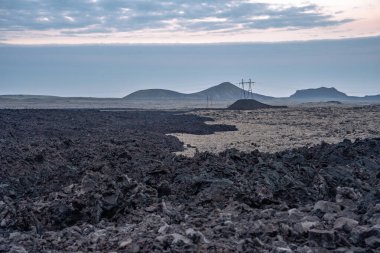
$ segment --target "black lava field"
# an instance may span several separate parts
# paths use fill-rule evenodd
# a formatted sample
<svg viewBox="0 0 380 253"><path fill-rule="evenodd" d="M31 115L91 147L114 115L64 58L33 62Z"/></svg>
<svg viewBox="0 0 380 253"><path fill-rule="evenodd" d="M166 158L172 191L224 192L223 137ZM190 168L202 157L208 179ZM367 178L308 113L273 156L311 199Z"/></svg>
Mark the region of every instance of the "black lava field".
<svg viewBox="0 0 380 253"><path fill-rule="evenodd" d="M218 154L198 153L192 158L173 154L183 149L183 143L167 133L211 134L220 131L236 131L235 126L204 124L211 119L176 111L110 111L88 110L0 110L0 252L252 252L380 252L380 138L351 141L347 140L337 144L326 144L289 150L274 154L262 153L256 150L246 153L231 149Z"/></svg>

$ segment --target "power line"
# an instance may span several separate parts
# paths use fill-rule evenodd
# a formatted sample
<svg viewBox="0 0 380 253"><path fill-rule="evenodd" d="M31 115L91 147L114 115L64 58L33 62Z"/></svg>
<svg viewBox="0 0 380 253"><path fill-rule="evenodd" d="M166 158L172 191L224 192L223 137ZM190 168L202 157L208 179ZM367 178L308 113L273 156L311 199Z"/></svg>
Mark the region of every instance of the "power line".
<svg viewBox="0 0 380 253"><path fill-rule="evenodd" d="M242 91L242 98L246 99L247 98L253 98L253 94L252 90L255 83L255 82L252 81L250 77L249 81L244 81L244 79L243 79L237 84L240 89L241 87ZM247 86L247 90L245 89Z"/></svg>

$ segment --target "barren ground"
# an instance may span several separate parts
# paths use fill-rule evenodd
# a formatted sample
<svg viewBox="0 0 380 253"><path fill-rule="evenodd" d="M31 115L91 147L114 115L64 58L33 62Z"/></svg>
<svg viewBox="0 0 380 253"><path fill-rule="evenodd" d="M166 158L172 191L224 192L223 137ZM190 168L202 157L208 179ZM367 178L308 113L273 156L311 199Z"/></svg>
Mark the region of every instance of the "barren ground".
<svg viewBox="0 0 380 253"><path fill-rule="evenodd" d="M247 111L211 110L196 111L191 113L198 115L210 117L216 121L205 122L208 124L222 124L235 125L239 131L219 132L209 135L199 135L180 133L173 134L186 144L185 151L177 153L189 156L193 156L196 151L206 151L217 153L229 148L235 148L242 151L251 151L257 149L263 152L270 152L272 153L290 148L315 145L323 141L329 143L337 143L345 139L355 140L356 139L371 138L380 136L380 106L345 106L339 105L335 106L307 106L291 107L283 109L266 109Z"/></svg>
<svg viewBox="0 0 380 253"><path fill-rule="evenodd" d="M328 107L316 107L244 112L212 111L201 111L191 114L187 111L77 110L0 110L0 253L44 252L48 253L73 252L258 252L302 253L321 252L378 252L380 245L380 138L372 138L291 149L289 147L326 140L332 142L347 138L379 136L379 107L344 108ZM203 152L192 157L178 156L173 153L183 150L183 143L168 133L182 133L189 137L202 136L196 144L201 149L221 150L225 147L240 147L247 150L258 149L271 151L287 148L281 153L267 153L258 151L246 152L230 149L218 154ZM238 125L239 131L232 125L222 125L217 123L232 123Z"/></svg>

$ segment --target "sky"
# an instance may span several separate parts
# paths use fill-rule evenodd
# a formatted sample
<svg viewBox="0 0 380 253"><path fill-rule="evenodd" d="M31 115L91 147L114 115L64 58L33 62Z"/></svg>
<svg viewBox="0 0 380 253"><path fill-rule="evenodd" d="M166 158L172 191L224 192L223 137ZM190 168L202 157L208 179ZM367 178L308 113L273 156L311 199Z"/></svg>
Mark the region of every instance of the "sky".
<svg viewBox="0 0 380 253"><path fill-rule="evenodd" d="M290 41L299 40L332 39L374 36L380 35L380 0L312 0L308 1L300 0L263 0L259 1L247 0L162 0L158 1L148 0L0 0L0 42L14 44L68 44L91 43L190 43Z"/></svg>
<svg viewBox="0 0 380 253"><path fill-rule="evenodd" d="M67 96L121 97L138 89L163 88L184 92L194 92L225 81L236 82L242 78L251 78L258 82L254 92L275 96L288 96L297 89L325 86L333 86L351 95L380 94L379 82L380 72L380 0L315 0L311 1L295 0L264 0L260 1L246 0L159 0L0 0L0 94L37 94Z"/></svg>

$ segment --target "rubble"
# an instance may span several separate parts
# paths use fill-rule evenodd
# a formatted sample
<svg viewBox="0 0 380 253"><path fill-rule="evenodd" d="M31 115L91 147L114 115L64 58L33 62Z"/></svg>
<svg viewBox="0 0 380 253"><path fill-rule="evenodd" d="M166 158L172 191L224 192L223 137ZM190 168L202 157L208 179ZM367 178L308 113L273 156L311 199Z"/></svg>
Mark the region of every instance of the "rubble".
<svg viewBox="0 0 380 253"><path fill-rule="evenodd" d="M380 228L378 223L380 211L380 138L351 141L292 149L273 154L256 151L246 152L230 149L218 154L198 153L192 158L174 155L184 145L175 138L165 135L173 130L202 134L222 130L234 130L231 126L214 126L204 124L204 119L172 112L99 112L91 110L21 111L0 111L0 122L6 123L0 130L0 171L2 175L0 185L0 252L230 252L362 252L376 252L379 248ZM194 122L194 129L187 127Z"/></svg>

